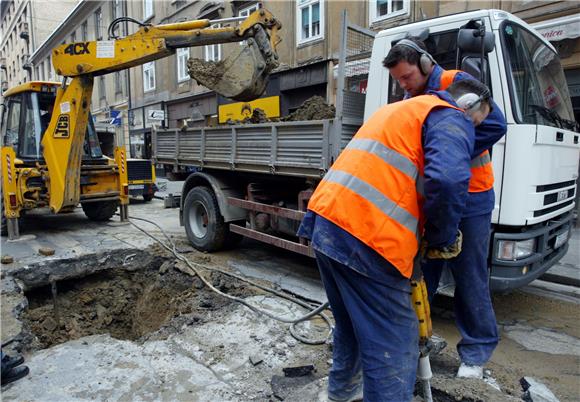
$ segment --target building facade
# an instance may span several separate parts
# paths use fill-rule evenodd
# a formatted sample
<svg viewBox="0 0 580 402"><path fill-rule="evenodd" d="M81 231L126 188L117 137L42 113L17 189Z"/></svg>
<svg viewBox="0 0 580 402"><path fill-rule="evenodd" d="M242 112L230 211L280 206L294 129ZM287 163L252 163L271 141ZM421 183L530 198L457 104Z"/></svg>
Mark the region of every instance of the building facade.
<svg viewBox="0 0 580 402"><path fill-rule="evenodd" d="M112 20L125 15L146 23L161 24L196 19L216 20L247 15L260 8L268 8L282 23L282 41L277 49L281 65L271 76L265 95L276 102L282 116L300 107L303 101L315 95L320 95L330 103L335 101L336 85L334 76L340 47L341 17L343 10L347 10L350 22L374 31L430 18L483 8L495 8L510 12L532 24L549 38L559 51L566 71L576 115L580 109L580 36L576 1L513 1L509 0L469 1L372 0L364 1L318 0L268 1L244 0L205 1L183 0L161 1L148 0L78 1L70 12L61 12L61 21L46 39L32 47L30 39L26 47L21 37L17 48L11 44L25 27L17 22L28 18L33 30L42 21L33 19L34 11L23 12L41 1L8 0L1 2L2 22L1 56L6 59L3 65L14 83L27 79L58 80L50 61L51 50L62 43L89 40L108 40L107 29ZM150 128L155 124L171 128L217 124L219 106L230 102L190 79L187 72L187 60L191 57L214 61L221 60L240 44L234 43L179 49L174 55L117 73L96 77L92 101L92 110L97 122L102 124L104 132L112 111L120 111L127 144L133 157L150 157ZM134 33L139 27L135 24L123 22L117 35ZM29 54L27 69L17 68L18 59L23 66L22 54ZM52 9L62 2L50 2ZM20 78L14 79L17 71Z"/></svg>
<svg viewBox="0 0 580 402"><path fill-rule="evenodd" d="M127 15L127 2L121 0L103 1L78 1L70 12L61 18L61 22L37 48L30 57L33 68L33 75L36 80L58 81L62 79L54 70L51 58L53 48L65 43L101 40L108 40L108 26L116 18ZM92 106L91 110L96 127L99 132L104 154L111 155L114 143L113 134L116 130L109 124L115 112L120 112L121 120L126 145L128 141L128 112L130 100L129 85L129 71L125 70L106 75L95 77L92 96ZM124 36L127 28L126 24L120 24L116 33Z"/></svg>
<svg viewBox="0 0 580 402"><path fill-rule="evenodd" d="M35 50L61 22L60 15L66 15L75 5L77 1L50 2L51 13L46 12L48 0L1 0L0 5L0 73L1 93L11 87L33 79L33 64L29 57Z"/></svg>

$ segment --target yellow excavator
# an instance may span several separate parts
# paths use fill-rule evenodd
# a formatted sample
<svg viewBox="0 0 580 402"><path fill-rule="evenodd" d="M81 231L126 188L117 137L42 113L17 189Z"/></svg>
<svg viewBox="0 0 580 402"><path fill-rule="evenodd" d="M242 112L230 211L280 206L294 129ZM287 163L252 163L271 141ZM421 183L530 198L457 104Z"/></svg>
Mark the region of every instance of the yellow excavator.
<svg viewBox="0 0 580 402"><path fill-rule="evenodd" d="M189 67L190 75L200 83L226 97L242 101L255 99L264 92L269 74L278 64L276 47L280 41L278 34L281 25L269 11L261 9L246 17L217 20L196 20L160 25L145 24L129 17L121 17L114 20L109 27L109 40L80 42L65 44L53 49L52 57L55 72L63 78L62 82L29 82L10 89L4 93L0 132L2 140L0 171L2 178L2 232L12 239L19 238L19 218L24 211L48 207L54 214L70 211L80 203L88 219L100 221L111 219L119 206L121 220L128 219L127 155L124 146L115 146L114 159L103 156L90 115L91 99L94 77L129 68L172 55L179 48L244 41L244 46L240 46L224 60L218 63L190 60ZM116 26L126 21L140 25L136 33L120 38L114 35ZM210 28L215 23L228 26L220 28Z"/></svg>

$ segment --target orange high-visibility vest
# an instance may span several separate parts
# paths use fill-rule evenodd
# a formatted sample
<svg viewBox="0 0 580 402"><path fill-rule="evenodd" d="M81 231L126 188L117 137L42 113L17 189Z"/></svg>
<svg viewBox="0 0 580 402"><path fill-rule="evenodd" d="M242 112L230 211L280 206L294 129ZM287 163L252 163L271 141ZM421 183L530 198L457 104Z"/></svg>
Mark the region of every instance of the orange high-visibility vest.
<svg viewBox="0 0 580 402"><path fill-rule="evenodd" d="M422 126L432 108L439 107L457 108L433 95L421 95L408 100L384 106L364 124L342 152L317 187L308 205L308 209L332 222L370 247L396 267L403 276L410 278L413 268L413 260L418 252L419 240L423 230L424 218L422 212L423 197L422 192L424 161L422 142Z"/></svg>
<svg viewBox="0 0 580 402"><path fill-rule="evenodd" d="M469 192L474 193L487 191L493 188L494 181L493 170L491 159L489 152L486 150L471 161L471 178L469 184ZM443 90L447 89L454 81L456 74L462 71L459 70L444 70L440 78L440 89Z"/></svg>

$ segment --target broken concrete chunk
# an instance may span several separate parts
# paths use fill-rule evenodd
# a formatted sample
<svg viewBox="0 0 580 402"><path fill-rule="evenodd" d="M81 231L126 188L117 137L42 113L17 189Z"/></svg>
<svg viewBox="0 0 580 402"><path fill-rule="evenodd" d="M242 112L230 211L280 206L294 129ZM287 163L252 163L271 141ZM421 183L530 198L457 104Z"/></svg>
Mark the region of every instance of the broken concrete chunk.
<svg viewBox="0 0 580 402"><path fill-rule="evenodd" d="M3 264L9 264L13 263L14 260L12 256L7 255L3 255L0 262Z"/></svg>
<svg viewBox="0 0 580 402"><path fill-rule="evenodd" d="M286 377L299 377L307 375L314 371L314 365L310 364L309 365L290 367L283 368L283 371Z"/></svg>
<svg viewBox="0 0 580 402"><path fill-rule="evenodd" d="M47 256L51 256L55 254L55 250L51 248L47 247L40 247L38 251L41 255Z"/></svg>
<svg viewBox="0 0 580 402"><path fill-rule="evenodd" d="M169 269L173 268L174 264L174 261L165 261L160 267L159 269L159 273L162 274L166 273Z"/></svg>
<svg viewBox="0 0 580 402"><path fill-rule="evenodd" d="M255 366L263 362L263 358L260 354L256 354L249 357L249 360L252 365Z"/></svg>
<svg viewBox="0 0 580 402"><path fill-rule="evenodd" d="M531 377L524 377L520 379L520 383L524 392L522 399L527 402L559 402L555 395L549 390L549 388L537 380Z"/></svg>

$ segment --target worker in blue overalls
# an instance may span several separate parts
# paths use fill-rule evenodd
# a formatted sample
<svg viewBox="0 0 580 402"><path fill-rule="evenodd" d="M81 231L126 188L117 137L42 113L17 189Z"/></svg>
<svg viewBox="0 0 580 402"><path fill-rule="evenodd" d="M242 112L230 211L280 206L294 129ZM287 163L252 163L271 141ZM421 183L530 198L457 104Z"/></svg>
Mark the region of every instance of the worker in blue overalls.
<svg viewBox="0 0 580 402"><path fill-rule="evenodd" d="M457 375L459 377L483 378L483 367L490 358L498 342L498 330L489 290L489 274L487 261L491 224L491 214L494 208L495 198L493 187L493 172L489 150L508 131L505 118L497 106L492 103L492 110L488 117L475 129L475 143L471 164L471 176L468 201L464 208L459 228L463 234L463 243L462 252L453 260L429 259L423 263L422 268L431 301L436 292L443 268L446 263L455 280L454 304L456 316L456 323L462 338L457 347L461 362ZM455 81L474 78L468 74L458 70L447 71L440 67L426 50L425 45L416 39L403 39L393 46L383 63L393 77L405 91L405 98L415 97L430 91L444 90Z"/></svg>

